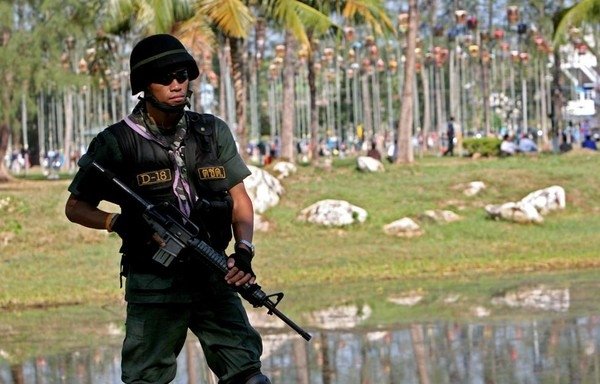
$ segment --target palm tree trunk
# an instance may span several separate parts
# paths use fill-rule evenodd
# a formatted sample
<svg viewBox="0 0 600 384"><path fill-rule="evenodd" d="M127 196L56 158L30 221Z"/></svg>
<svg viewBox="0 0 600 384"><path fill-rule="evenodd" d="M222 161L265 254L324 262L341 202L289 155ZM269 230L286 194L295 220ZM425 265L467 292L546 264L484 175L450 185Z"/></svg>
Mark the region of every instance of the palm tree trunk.
<svg viewBox="0 0 600 384"><path fill-rule="evenodd" d="M554 151L558 153L558 148L561 139L559 136L563 129L563 124L562 107L564 103L564 98L562 92L562 78L560 66L561 61L560 57L560 53L558 49L554 49L554 67L551 94L551 98L552 102L551 107L551 135Z"/></svg>
<svg viewBox="0 0 600 384"><path fill-rule="evenodd" d="M309 156L309 160L313 161L316 157L318 145L318 112L316 100L317 98L316 75L314 68L314 57L313 52L316 47L312 46L307 58L308 74L308 81L310 96L310 133ZM309 33L309 41L313 38Z"/></svg>
<svg viewBox="0 0 600 384"><path fill-rule="evenodd" d="M45 142L46 134L45 111L44 92L45 91L41 90L38 96L38 100L37 104L38 114L37 120L38 130L38 152L39 154L38 159L41 164L41 159L45 156L46 152L46 147Z"/></svg>
<svg viewBox="0 0 600 384"><path fill-rule="evenodd" d="M415 324L411 324L410 328L411 332L411 340L413 348L414 354L414 358L416 362L417 367L418 381L421 384L429 384L430 382L429 375L427 369L427 353L425 343L425 337L423 329L421 325Z"/></svg>
<svg viewBox="0 0 600 384"><path fill-rule="evenodd" d="M6 167L5 162L1 159L4 159L7 152L8 146L8 142L10 134L9 129L9 125L6 121L0 124L0 161L0 178L0 182L4 182L9 181L11 177Z"/></svg>
<svg viewBox="0 0 600 384"><path fill-rule="evenodd" d="M490 109L489 96L490 93L489 88L490 83L489 76L489 67L482 57L480 59L481 79L481 87L483 103L483 113L484 117L485 133L487 137L491 131L491 124L490 117L491 113Z"/></svg>
<svg viewBox="0 0 600 384"><path fill-rule="evenodd" d="M402 96L402 104L400 114L400 122L398 128L398 136L396 146L398 149L398 155L396 159L396 163L410 163L414 162L414 155L411 141L413 120L413 92L415 69L416 53L415 55L417 29L418 23L418 13L416 0L409 0L409 24L407 36L407 42L406 59L404 71L404 78Z"/></svg>
<svg viewBox="0 0 600 384"><path fill-rule="evenodd" d="M427 145L429 133L431 129L431 104L430 81L430 77L431 67L428 65L423 65L421 73L422 80L423 96L423 115L422 138L422 153L426 152L428 148Z"/></svg>
<svg viewBox="0 0 600 384"><path fill-rule="evenodd" d="M232 64L231 73L233 81L233 86L235 94L235 100L236 122L235 131L240 153L244 158L248 158L246 149L248 141L246 126L246 105L247 83L244 71L246 67L245 63L244 46L244 40L240 38L229 38Z"/></svg>
<svg viewBox="0 0 600 384"><path fill-rule="evenodd" d="M444 114L443 101L446 98L443 98L442 91L444 89L441 84L442 80L441 68L436 67L435 72L435 92L436 114L436 122L437 142L438 150L441 151L442 136L444 128L444 123L445 119Z"/></svg>
<svg viewBox="0 0 600 384"><path fill-rule="evenodd" d="M73 141L74 121L74 112L73 95L73 91L71 87L67 85L65 96L65 104L64 108L65 118L64 146L64 151L63 153L65 160L62 166L66 170L70 165L71 147Z"/></svg>
<svg viewBox="0 0 600 384"><path fill-rule="evenodd" d="M369 79L370 75L366 72L360 75L361 81L361 89L363 109L363 131L365 140L370 137L374 135L373 125L373 121L372 119L373 115L372 111L371 94L369 84Z"/></svg>
<svg viewBox="0 0 600 384"><path fill-rule="evenodd" d="M539 79L540 89L540 118L542 134L542 148L547 148L549 145L547 122L548 110L547 105L547 89L546 70L544 65L540 65Z"/></svg>
<svg viewBox="0 0 600 384"><path fill-rule="evenodd" d="M280 157L287 161L294 162L294 132L295 98L294 80L295 64L294 55L296 51L296 41L292 34L288 31L285 32L285 52L283 72L283 95L282 118L281 141L281 150Z"/></svg>

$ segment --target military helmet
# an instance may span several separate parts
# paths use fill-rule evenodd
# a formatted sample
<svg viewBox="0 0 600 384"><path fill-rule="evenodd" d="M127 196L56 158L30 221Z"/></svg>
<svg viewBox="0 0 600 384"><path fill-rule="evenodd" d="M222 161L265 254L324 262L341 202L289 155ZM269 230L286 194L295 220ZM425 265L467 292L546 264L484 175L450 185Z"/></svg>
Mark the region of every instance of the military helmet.
<svg viewBox="0 0 600 384"><path fill-rule="evenodd" d="M195 80L199 75L199 69L194 59L187 51L181 42L173 36L168 34L157 34L145 38L138 42L134 47L130 56L130 81L133 95L143 91L152 81L153 76L175 67L184 66L188 72L189 80Z"/></svg>

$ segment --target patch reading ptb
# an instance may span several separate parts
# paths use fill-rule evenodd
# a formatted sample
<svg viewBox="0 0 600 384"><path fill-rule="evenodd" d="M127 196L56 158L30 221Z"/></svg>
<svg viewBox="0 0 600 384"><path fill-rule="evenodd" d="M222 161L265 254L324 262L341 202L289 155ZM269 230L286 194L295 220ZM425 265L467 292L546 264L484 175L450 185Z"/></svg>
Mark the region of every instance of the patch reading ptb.
<svg viewBox="0 0 600 384"><path fill-rule="evenodd" d="M198 170L199 178L202 180L211 180L224 179L226 178L226 174L225 170L223 166L217 166L213 167L207 167L199 168Z"/></svg>
<svg viewBox="0 0 600 384"><path fill-rule="evenodd" d="M164 169L160 170L152 171L137 175L138 186L143 186L155 184L159 183L168 182L172 180L172 175L170 169Z"/></svg>

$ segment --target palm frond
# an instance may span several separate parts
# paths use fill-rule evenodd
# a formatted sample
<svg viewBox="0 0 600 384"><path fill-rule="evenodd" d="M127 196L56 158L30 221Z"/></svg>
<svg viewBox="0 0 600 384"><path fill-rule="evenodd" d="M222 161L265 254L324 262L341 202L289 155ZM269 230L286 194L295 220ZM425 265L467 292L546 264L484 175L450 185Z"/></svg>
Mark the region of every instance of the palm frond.
<svg viewBox="0 0 600 384"><path fill-rule="evenodd" d="M333 24L330 18L317 10L308 5L296 0L273 0L275 1L266 2L267 14L271 15L276 21L279 24L291 32L300 43L309 46L309 40L306 31L312 30L318 33L322 33L332 26Z"/></svg>
<svg viewBox="0 0 600 384"><path fill-rule="evenodd" d="M175 25L173 29L173 34L179 38L185 46L187 46L193 53L197 57L201 57L207 53L212 52L215 41L215 36L213 31L210 26L210 21L207 16L197 12L190 18L181 23Z"/></svg>
<svg viewBox="0 0 600 384"><path fill-rule="evenodd" d="M217 26L222 32L228 36L236 38L244 38L247 36L251 26L254 22L254 18L249 9L241 0L207 0L201 2L198 9L199 12L208 16Z"/></svg>
<svg viewBox="0 0 600 384"><path fill-rule="evenodd" d="M348 20L353 20L357 18L363 18L371 27L376 34L383 34L387 32L394 32L394 27L381 1L377 0L348 0L342 10L342 16Z"/></svg>
<svg viewBox="0 0 600 384"><path fill-rule="evenodd" d="M555 27L553 35L553 41L555 45L560 43L561 39L568 33L568 29L573 26L579 26L583 23L587 22L596 23L600 20L600 0L581 0L580 2L572 6L561 11L557 16L555 22Z"/></svg>

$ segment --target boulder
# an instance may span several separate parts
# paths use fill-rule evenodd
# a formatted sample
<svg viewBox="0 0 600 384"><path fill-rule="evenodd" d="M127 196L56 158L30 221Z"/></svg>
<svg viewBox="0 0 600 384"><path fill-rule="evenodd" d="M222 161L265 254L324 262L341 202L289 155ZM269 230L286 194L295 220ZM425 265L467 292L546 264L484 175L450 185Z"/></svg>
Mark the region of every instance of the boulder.
<svg viewBox="0 0 600 384"><path fill-rule="evenodd" d="M381 172L385 171L384 167L381 161L368 156L358 156L357 159L357 169L364 172Z"/></svg>
<svg viewBox="0 0 600 384"><path fill-rule="evenodd" d="M452 211L448 210L427 210L421 215L421 219L430 221L434 223L448 223L457 221L461 219L461 217Z"/></svg>
<svg viewBox="0 0 600 384"><path fill-rule="evenodd" d="M489 204L485 206L485 210L492 219L499 219L521 223L541 223L544 221L543 216L552 211L566 208L566 198L564 188L555 185L550 187L535 191L529 194L517 202L509 202L497 205Z"/></svg>
<svg viewBox="0 0 600 384"><path fill-rule="evenodd" d="M535 224L543 223L544 220L542 216L533 205L521 202L507 202L507 203L495 205L489 204L485 206L485 210L492 219L511 221L519 223L537 223Z"/></svg>
<svg viewBox="0 0 600 384"><path fill-rule="evenodd" d="M278 173L277 177L278 179L282 179L291 175L297 172L297 168L296 165L290 162L280 161L281 162L277 162L273 167L273 170Z"/></svg>
<svg viewBox="0 0 600 384"><path fill-rule="evenodd" d="M535 191L529 194L520 201L526 203L533 205L543 216L551 211L560 210L566 208L566 196L564 188L560 186L556 185Z"/></svg>
<svg viewBox="0 0 600 384"><path fill-rule="evenodd" d="M254 230L256 231L263 232L267 232L269 231L271 227L271 223L263 218L262 215L258 214L255 211L254 216Z"/></svg>
<svg viewBox="0 0 600 384"><path fill-rule="evenodd" d="M297 218L298 220L328 226L343 226L355 223L361 223L365 221L367 217L367 212L363 209L353 205L345 201L341 200L326 199L313 204L302 210Z"/></svg>
<svg viewBox="0 0 600 384"><path fill-rule="evenodd" d="M345 306L333 307L312 312L310 316L311 320L311 323L324 329L349 329L357 326L366 320L371 316L372 310L368 305L364 305L361 307L354 305L347 305Z"/></svg>
<svg viewBox="0 0 600 384"><path fill-rule="evenodd" d="M252 173L251 175L244 179L244 184L249 195L253 203L255 213L264 213L267 209L276 205L279 203L280 197L284 192L284 189L279 180L263 169L250 165L248 167Z"/></svg>
<svg viewBox="0 0 600 384"><path fill-rule="evenodd" d="M492 304L497 305L506 305L510 307L517 307L559 312L567 312L570 306L570 292L568 288L553 288L541 285L530 287L522 287L509 291L497 296L492 299Z"/></svg>
<svg viewBox="0 0 600 384"><path fill-rule="evenodd" d="M480 181L473 181L469 183L467 187L463 192L465 195L470 197L475 195L479 193L486 188L486 186L484 182Z"/></svg>
<svg viewBox="0 0 600 384"><path fill-rule="evenodd" d="M384 226L383 229L386 234L401 237L405 237L409 238L412 237L421 236L424 232L416 222L410 218L405 217Z"/></svg>

